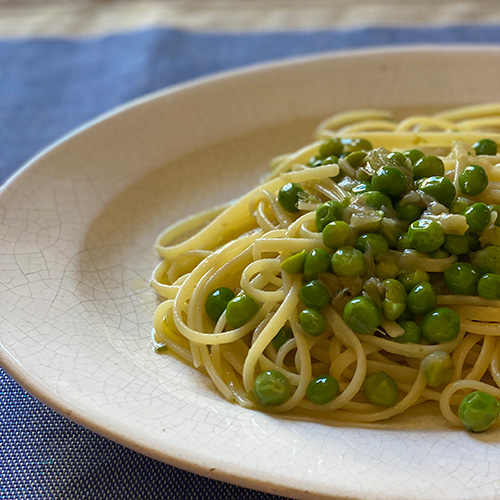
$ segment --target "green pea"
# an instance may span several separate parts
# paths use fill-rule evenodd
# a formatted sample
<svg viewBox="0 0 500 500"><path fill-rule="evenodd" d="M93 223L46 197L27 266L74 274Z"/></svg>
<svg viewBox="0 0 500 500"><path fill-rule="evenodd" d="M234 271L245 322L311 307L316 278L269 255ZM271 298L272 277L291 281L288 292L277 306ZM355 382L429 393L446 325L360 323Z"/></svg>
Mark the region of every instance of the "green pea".
<svg viewBox="0 0 500 500"><path fill-rule="evenodd" d="M321 204L316 211L316 226L318 231L322 232L326 225L331 222L339 220L342 220L343 216L344 207L342 203L334 200L331 200Z"/></svg>
<svg viewBox="0 0 500 500"><path fill-rule="evenodd" d="M399 218L406 221L412 222L420 218L423 211L423 208L417 203L413 202L409 202L403 203L400 200L394 207Z"/></svg>
<svg viewBox="0 0 500 500"><path fill-rule="evenodd" d="M362 276L366 272L367 264L366 258L362 252L350 246L344 246L335 251L331 259L332 268L334 273L339 276L350 277Z"/></svg>
<svg viewBox="0 0 500 500"><path fill-rule="evenodd" d="M326 165L337 164L339 159L337 156L329 156L325 158L322 161L321 165Z"/></svg>
<svg viewBox="0 0 500 500"><path fill-rule="evenodd" d="M345 159L350 166L354 168L355 168L359 167L367 155L366 152L362 151L354 151L345 156Z"/></svg>
<svg viewBox="0 0 500 500"><path fill-rule="evenodd" d="M437 344L452 341L457 337L460 330L460 316L454 311L445 307L439 307L428 313L423 319L420 325L422 330L422 335L424 339L433 344Z"/></svg>
<svg viewBox="0 0 500 500"><path fill-rule="evenodd" d="M417 149L413 149L411 150L405 151L403 154L414 164L419 160L425 156L425 154L421 151Z"/></svg>
<svg viewBox="0 0 500 500"><path fill-rule="evenodd" d="M474 143L472 147L473 147L477 155L490 155L492 156L497 154L497 144L493 141L489 139L482 139Z"/></svg>
<svg viewBox="0 0 500 500"><path fill-rule="evenodd" d="M414 179L420 179L428 177L439 176L443 176L445 169L443 161L439 157L433 156L424 156L415 162L414 161L413 171Z"/></svg>
<svg viewBox="0 0 500 500"><path fill-rule="evenodd" d="M248 322L260 309L260 304L248 295L243 294L233 298L228 302L226 310L226 320L229 325L234 328L239 328Z"/></svg>
<svg viewBox="0 0 500 500"><path fill-rule="evenodd" d="M336 398L340 391L340 387L337 379L330 375L323 375L315 378L311 381L307 389L306 394L308 398L313 404L322 405L326 404Z"/></svg>
<svg viewBox="0 0 500 500"><path fill-rule="evenodd" d="M319 310L326 306L330 301L330 294L327 288L318 281L314 280L307 283L303 285L299 291L299 297L304 304L308 307L313 308Z"/></svg>
<svg viewBox="0 0 500 500"><path fill-rule="evenodd" d="M473 252L475 252L481 248L481 243L479 239L479 235L478 234L473 232L467 231L467 232L469 239L469 250Z"/></svg>
<svg viewBox="0 0 500 500"><path fill-rule="evenodd" d="M380 210L383 207L390 209L392 208L392 203L390 198L382 192L374 190L375 191L368 191L361 194L359 199L366 205L376 210Z"/></svg>
<svg viewBox="0 0 500 500"><path fill-rule="evenodd" d="M420 252L427 253L437 249L443 244L445 239L444 232L441 226L438 222L425 219L420 219L415 221L409 226L408 233L409 241L413 248Z"/></svg>
<svg viewBox="0 0 500 500"><path fill-rule="evenodd" d="M473 295L476 293L480 274L479 270L471 264L464 262L459 262L452 264L444 271L443 275L445 283L448 288L453 294L462 295Z"/></svg>
<svg viewBox="0 0 500 500"><path fill-rule="evenodd" d="M455 198L456 194L456 190L454 185L448 178L441 176L434 176L426 178L420 185L419 190L432 197L442 205L449 206Z"/></svg>
<svg viewBox="0 0 500 500"><path fill-rule="evenodd" d="M494 300L500 300L500 274L486 273L479 279L478 283L477 290L480 296L485 299Z"/></svg>
<svg viewBox="0 0 500 500"><path fill-rule="evenodd" d="M458 177L458 181L461 191L468 196L476 196L482 193L488 187L488 177L483 167L473 164L466 167Z"/></svg>
<svg viewBox="0 0 500 500"><path fill-rule="evenodd" d="M408 293L407 302L408 309L415 314L425 314L432 310L435 306L437 301L437 292L433 285L427 282L424 282L417 285Z"/></svg>
<svg viewBox="0 0 500 500"><path fill-rule="evenodd" d="M304 191L301 185L293 182L289 182L282 186L279 191L278 196L278 200L284 209L290 213L296 213L300 211L296 206L300 198Z"/></svg>
<svg viewBox="0 0 500 500"><path fill-rule="evenodd" d="M373 334L382 321L382 310L376 305L374 301L362 296L351 299L345 306L343 313L343 318L346 324L356 333L369 335Z"/></svg>
<svg viewBox="0 0 500 500"><path fill-rule="evenodd" d="M258 402L264 405L280 405L287 401L291 395L291 385L289 379L284 374L277 370L269 370L260 373L256 378L254 385L254 393Z"/></svg>
<svg viewBox="0 0 500 500"><path fill-rule="evenodd" d="M313 168L317 167L322 165L322 157L318 155L316 156L314 156L310 157L307 163L307 166Z"/></svg>
<svg viewBox="0 0 500 500"><path fill-rule="evenodd" d="M464 397L459 405L458 414L460 420L466 429L473 432L481 432L485 431L495 423L500 413L500 402L493 396L483 391L474 391Z"/></svg>
<svg viewBox="0 0 500 500"><path fill-rule="evenodd" d="M341 141L344 147L344 154L348 154L355 151L369 151L373 149L372 144L367 140L360 138L353 138L355 139L347 138L342 138Z"/></svg>
<svg viewBox="0 0 500 500"><path fill-rule="evenodd" d="M403 172L397 167L385 166L378 169L376 173L372 177L372 184L375 191L379 191L391 197L399 197L407 188L407 179Z"/></svg>
<svg viewBox="0 0 500 500"><path fill-rule="evenodd" d="M396 250L403 252L407 249L411 249L412 247L407 233L405 233L400 236L397 241L396 246Z"/></svg>
<svg viewBox="0 0 500 500"><path fill-rule="evenodd" d="M365 394L371 403L381 406L389 407L395 405L399 398L399 391L397 386L393 379L387 374L383 371L371 374L366 377L363 383L363 389Z"/></svg>
<svg viewBox="0 0 500 500"><path fill-rule="evenodd" d="M227 305L231 299L233 299L235 295L232 290L226 287L219 287L211 292L207 297L205 304L205 310L207 314L212 321L216 323L220 317L226 309Z"/></svg>
<svg viewBox="0 0 500 500"><path fill-rule="evenodd" d="M333 156L340 157L343 151L344 146L339 138L329 138L321 142L319 149L319 155L323 158Z"/></svg>
<svg viewBox="0 0 500 500"><path fill-rule="evenodd" d="M321 165L327 165L338 164L339 158L335 156L330 156L326 158L321 162ZM329 178L336 182L340 182L344 177L345 175L343 171L339 169L339 173L335 176Z"/></svg>
<svg viewBox="0 0 500 500"><path fill-rule="evenodd" d="M451 203L449 207L449 210L451 214L463 214L464 210L468 208L473 202L469 199L464 197L459 197Z"/></svg>
<svg viewBox="0 0 500 500"><path fill-rule="evenodd" d="M491 212L487 205L483 203L479 202L473 204L464 211L463 214L466 218L467 223L471 232L479 232L486 228L490 221L491 216Z"/></svg>
<svg viewBox="0 0 500 500"><path fill-rule="evenodd" d="M351 190L351 192L355 194L359 194L373 190L372 184L371 183L367 181L363 181L356 184Z"/></svg>
<svg viewBox="0 0 500 500"><path fill-rule="evenodd" d="M470 246L470 239L468 234L458 235L446 234L444 243L443 247L449 254L456 255L462 255L468 253Z"/></svg>
<svg viewBox="0 0 500 500"><path fill-rule="evenodd" d="M297 253L290 256L286 259L280 265L281 269L288 273L297 273L302 271L308 252L305 250L301 250L303 251Z"/></svg>
<svg viewBox="0 0 500 500"><path fill-rule="evenodd" d="M450 257L450 253L447 251L442 247L428 253L428 257L434 259L445 259L449 257Z"/></svg>
<svg viewBox="0 0 500 500"><path fill-rule="evenodd" d="M288 326L284 325L278 332L273 339L272 342L275 348L278 349L288 341L292 339L293 337L293 333L292 329Z"/></svg>
<svg viewBox="0 0 500 500"><path fill-rule="evenodd" d="M404 167L406 166L407 156L404 154L400 152L392 152L387 155L387 160L391 163L389 164L394 165L400 167Z"/></svg>
<svg viewBox="0 0 500 500"><path fill-rule="evenodd" d="M406 306L406 308L401 315L398 320L399 324L400 323L404 321L409 321L413 322L415 320L415 316ZM420 327L419 330L420 332Z"/></svg>
<svg viewBox="0 0 500 500"><path fill-rule="evenodd" d="M305 259L304 266L304 275L305 279L309 280L313 280L318 278L320 273L323 273L328 271L330 267L330 255L324 250L320 248L315 248L309 252Z"/></svg>
<svg viewBox="0 0 500 500"><path fill-rule="evenodd" d="M424 282L430 282L430 275L426 271L419 269L414 270L405 270L399 274L398 279L403 285L408 294L415 286Z"/></svg>
<svg viewBox="0 0 500 500"><path fill-rule="evenodd" d="M354 245L356 249L357 249L364 253L364 254L371 253L373 259L377 261L387 253L389 248L387 241L384 237L378 234L374 233L369 233L361 235L357 238Z"/></svg>
<svg viewBox="0 0 500 500"><path fill-rule="evenodd" d="M496 212L497 215L494 223L496 227L497 226L500 226L500 204L494 204L490 206L491 213L492 212Z"/></svg>
<svg viewBox="0 0 500 500"><path fill-rule="evenodd" d="M421 341L421 330L419 326L413 321L409 320L400 320L397 324L404 329L404 333L400 336L392 338L393 340L399 343L412 343L419 344Z"/></svg>
<svg viewBox="0 0 500 500"><path fill-rule="evenodd" d="M385 289L385 294L383 302L383 312L385 317L389 320L394 321L399 318L406 308L406 302L407 294L403 284L394 279L387 279L382 282Z"/></svg>
<svg viewBox="0 0 500 500"><path fill-rule="evenodd" d="M401 226L393 219L388 217L386 218L382 218L380 225L377 232L383 236L387 241L390 248L396 248L397 242L399 238L403 233Z"/></svg>
<svg viewBox="0 0 500 500"><path fill-rule="evenodd" d="M315 309L311 308L306 308L300 312L299 317L299 323L304 331L306 333L312 336L318 336L322 334L326 328L328 321L326 317L322 313Z"/></svg>
<svg viewBox="0 0 500 500"><path fill-rule="evenodd" d="M322 232L322 236L323 242L327 247L334 249L341 247L346 245L350 238L351 232L351 228L346 222L342 221L333 221L326 225Z"/></svg>
<svg viewBox="0 0 500 500"><path fill-rule="evenodd" d="M484 248L473 253L471 257L471 262L474 266L478 267L481 273L491 273L500 274L500 247L496 246L489 246Z"/></svg>
<svg viewBox="0 0 500 500"><path fill-rule="evenodd" d="M443 247L441 247L427 254L428 257L434 259L446 259L450 257L450 253Z"/></svg>
<svg viewBox="0 0 500 500"><path fill-rule="evenodd" d="M389 256L384 258L383 258L376 264L375 273L376 277L382 280L393 278L396 278L400 272L400 268L397 260Z"/></svg>
<svg viewBox="0 0 500 500"><path fill-rule="evenodd" d="M426 356L421 362L421 366L424 372L427 382L430 387L437 387L450 381L454 371L454 363L448 352L440 350L437 350Z"/></svg>
<svg viewBox="0 0 500 500"><path fill-rule="evenodd" d="M366 170L362 168L358 168L356 171L355 175L355 179L356 181L365 182L370 182L371 184L371 179L372 177Z"/></svg>

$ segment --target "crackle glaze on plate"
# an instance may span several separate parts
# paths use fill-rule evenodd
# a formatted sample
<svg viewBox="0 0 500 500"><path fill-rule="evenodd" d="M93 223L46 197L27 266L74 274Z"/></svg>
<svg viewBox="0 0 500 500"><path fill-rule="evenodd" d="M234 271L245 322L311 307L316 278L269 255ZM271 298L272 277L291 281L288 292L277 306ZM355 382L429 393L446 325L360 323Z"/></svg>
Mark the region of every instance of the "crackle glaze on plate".
<svg viewBox="0 0 500 500"><path fill-rule="evenodd" d="M153 353L150 338L152 316L158 300L146 284L157 258L151 247L159 230L184 216L234 198L248 190L266 170L269 158L310 142L315 124L332 112L359 107L389 108L400 114L500 99L500 48L419 48L327 55L252 68L207 79L147 96L78 130L35 158L5 185L0 198L0 300L2 305L0 359L5 369L38 398L75 421L139 452L200 474L257 489L298 498L409 499L492 499L500 497L500 431L474 435L448 426L432 415L424 419L407 418L399 422L371 428L341 427L293 421L240 408L223 400L204 376L172 357Z"/></svg>

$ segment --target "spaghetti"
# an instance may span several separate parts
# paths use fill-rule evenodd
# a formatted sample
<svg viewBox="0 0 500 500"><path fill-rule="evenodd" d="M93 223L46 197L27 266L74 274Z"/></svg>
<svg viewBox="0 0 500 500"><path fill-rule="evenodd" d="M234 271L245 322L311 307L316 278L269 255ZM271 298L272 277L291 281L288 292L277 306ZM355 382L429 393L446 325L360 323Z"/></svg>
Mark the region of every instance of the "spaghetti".
<svg viewBox="0 0 500 500"><path fill-rule="evenodd" d="M485 429L467 421L474 412L461 401L474 390L490 405L490 426L500 411L500 196L500 156L495 148L500 141L500 103L453 109L430 116L413 116L397 121L386 111L363 110L337 114L319 124L316 142L272 160L270 173L263 183L232 204L196 215L164 230L157 239L155 247L162 259L152 274L151 285L162 299L154 317L153 340L158 351L164 347L208 375L224 397L245 407L335 422L371 423L391 418L413 408L439 407L447 421L478 431Z"/></svg>

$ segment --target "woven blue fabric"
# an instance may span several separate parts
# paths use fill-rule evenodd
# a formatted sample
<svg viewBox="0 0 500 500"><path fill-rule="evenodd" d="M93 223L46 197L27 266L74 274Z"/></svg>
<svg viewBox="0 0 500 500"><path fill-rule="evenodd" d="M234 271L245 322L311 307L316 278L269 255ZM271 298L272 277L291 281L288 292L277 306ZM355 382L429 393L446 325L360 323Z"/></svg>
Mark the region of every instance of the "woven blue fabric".
<svg viewBox="0 0 500 500"><path fill-rule="evenodd" d="M499 26L449 26L418 28L365 28L344 30L238 34L204 33L171 29L155 29L82 39L45 38L16 40L0 40L0 177L2 182L38 151L70 130L128 100L165 86L217 71L257 62L325 51L373 46L424 43L500 43ZM124 448L70 422L32 398L0 369L0 406L2 418L0 424L0 498L5 500L86 499L136 500L155 499L246 499L269 500L277 497L207 479L155 461Z"/></svg>

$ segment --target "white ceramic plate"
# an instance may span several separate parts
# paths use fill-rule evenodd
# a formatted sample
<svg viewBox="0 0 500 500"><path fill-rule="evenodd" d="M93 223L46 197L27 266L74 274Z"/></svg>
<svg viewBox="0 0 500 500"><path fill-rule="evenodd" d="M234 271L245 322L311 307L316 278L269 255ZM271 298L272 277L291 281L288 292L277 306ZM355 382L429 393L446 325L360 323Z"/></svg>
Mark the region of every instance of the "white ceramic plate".
<svg viewBox="0 0 500 500"><path fill-rule="evenodd" d="M70 418L118 442L160 460L211 477L270 492L300 498L427 499L494 499L500 494L500 435L497 431L474 436L429 419L403 422L380 429L329 426L291 421L243 409L223 401L204 377L172 357L153 354L150 338L153 311L158 301L146 284L157 259L151 247L159 230L177 219L240 195L256 183L271 156L297 148L311 139L314 125L332 112L365 106L392 109L397 112L427 110L499 99L500 48L424 48L335 54L257 67L166 90L136 101L75 132L38 156L5 185L0 198L1 228L0 257L1 361L6 370L38 398Z"/></svg>

